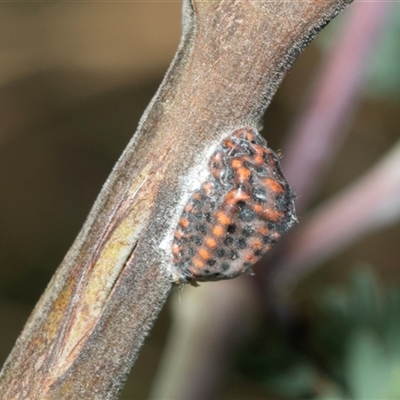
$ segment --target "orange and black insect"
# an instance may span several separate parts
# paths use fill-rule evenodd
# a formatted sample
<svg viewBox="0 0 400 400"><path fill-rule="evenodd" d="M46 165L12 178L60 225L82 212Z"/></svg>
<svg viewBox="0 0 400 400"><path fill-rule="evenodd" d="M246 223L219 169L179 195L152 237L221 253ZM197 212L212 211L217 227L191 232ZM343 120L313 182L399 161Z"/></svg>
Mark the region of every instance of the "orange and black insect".
<svg viewBox="0 0 400 400"><path fill-rule="evenodd" d="M233 278L245 272L266 253L296 221L294 204L295 196L281 172L278 156L268 148L265 140L253 128L244 128L235 131L221 142L209 162L210 175L197 191L193 194L184 208L174 235L172 247L173 261L186 282L209 281Z"/></svg>

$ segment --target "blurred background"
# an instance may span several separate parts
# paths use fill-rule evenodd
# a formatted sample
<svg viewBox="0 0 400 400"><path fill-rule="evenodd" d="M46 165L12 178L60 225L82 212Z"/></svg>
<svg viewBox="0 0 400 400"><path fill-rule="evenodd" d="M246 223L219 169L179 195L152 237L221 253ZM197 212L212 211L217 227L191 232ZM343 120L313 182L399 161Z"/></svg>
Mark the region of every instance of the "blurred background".
<svg viewBox="0 0 400 400"><path fill-rule="evenodd" d="M272 149L282 149L284 171L299 196L299 224L288 239L267 262L265 275L261 266L255 269L256 278L242 277L230 282L206 284L174 293L158 319L129 377L121 399L245 399L400 398L400 225L398 221L400 206L400 151L395 152L400 132L400 5L394 3L375 10L372 24L370 10L362 10L362 2L356 2L332 23L302 54L281 86L266 114L263 133ZM4 362L33 307L79 231L103 183L134 132L141 115L157 88L176 50L180 38L181 2L9 2L0 5L0 365ZM321 158L330 160L318 178L304 174L308 182L317 182L309 197L291 174L296 156L291 149L301 135L297 129L315 109L321 88L330 79L329 64L341 66L324 99L324 109L334 111L341 95L348 97L342 109L336 110L338 123L319 121L321 135L332 126L333 136ZM205 328L204 339L212 335L219 359L200 360L195 356L197 347L188 336L174 344L173 339L190 330L182 321L182 314L192 314ZM355 44L360 53L350 52L355 58L356 74L338 52L345 47L341 34L355 29L363 11L373 39ZM226 300L221 306L227 322L218 334L213 335L215 318L206 312L219 307L204 300L213 298L207 290L215 291L215 302ZM365 212L348 225L320 222L332 209L349 211L348 222L360 209ZM313 233L319 239L332 232L345 240L315 241L317 249L302 252ZM171 352L189 353L191 348L198 365L191 370L190 361L172 358ZM211 381L195 373L213 364ZM196 337L199 349L207 348L201 338ZM341 82L352 93L340 92ZM175 366L175 377L165 374ZM378 164L381 175L371 173ZM183 379L191 389L179 387ZM309 156L304 149L300 157L306 160ZM317 141L309 139L307 150ZM322 233L312 229L320 223ZM280 277L273 266L285 272ZM363 206L359 199L371 199ZM339 195L343 202L334 207ZM243 323L247 329L236 330ZM174 393L165 381L176 388Z"/></svg>

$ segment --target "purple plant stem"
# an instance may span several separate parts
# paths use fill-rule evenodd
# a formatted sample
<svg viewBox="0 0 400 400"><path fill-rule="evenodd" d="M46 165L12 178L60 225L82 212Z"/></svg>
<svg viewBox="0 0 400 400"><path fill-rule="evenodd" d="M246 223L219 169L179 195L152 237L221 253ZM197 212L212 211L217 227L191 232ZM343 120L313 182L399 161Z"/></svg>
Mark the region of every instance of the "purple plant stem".
<svg viewBox="0 0 400 400"><path fill-rule="evenodd" d="M237 279L229 281L220 281L218 285L204 284L197 288L187 288L177 296L172 304L173 322L169 335L168 344L161 363L161 373L156 381L149 399L153 400L166 399L180 399L201 400L214 398L219 391L222 383L229 367L228 360L228 355L237 344L242 342L253 330L259 317L257 303L251 286L241 279Z"/></svg>
<svg viewBox="0 0 400 400"><path fill-rule="evenodd" d="M274 278L274 284L280 290L289 284L297 281L299 277L310 271L327 258L353 243L370 232L397 222L400 216L400 141L396 146L378 163L368 172L350 187L323 204L309 216L293 234L289 244L285 247L286 251Z"/></svg>
<svg viewBox="0 0 400 400"><path fill-rule="evenodd" d="M379 42L380 34L385 25L390 3L377 1L368 3L355 1L347 15L347 19L333 49L327 55L317 76L312 93L305 105L304 110L296 120L283 148L284 157L282 163L286 178L294 188L298 196L297 205L297 210L301 213L319 188L325 172L332 163L338 149L345 139L348 133L347 124L352 118L359 104L363 85L370 59Z"/></svg>
<svg viewBox="0 0 400 400"><path fill-rule="evenodd" d="M303 213L310 201L321 185L324 173L331 165L340 146L345 140L348 133L347 126L351 120L360 102L362 89L370 59L379 43L379 38L384 28L391 3L378 2L355 2L349 11L340 34L335 44L324 60L304 109L295 122L283 148L283 169L288 180L295 189L298 196L296 207L299 215ZM302 249L296 244L301 242L304 246L306 240L311 240L308 223L304 219L291 235L285 238L275 258L271 269L266 268L267 276L263 278L269 288L271 284L276 288L281 285L286 286L286 282L294 282L310 269L315 268L328 255L327 248L332 244L332 252L335 247L333 242L338 234L344 235L343 229L349 229L347 237L349 241L352 235L361 235L362 231L353 226L346 224L340 226L333 224L327 230L319 229L319 235L325 236L319 238L313 244L309 243ZM320 214L318 219L313 219L313 227L319 221L323 221L325 217ZM327 212L324 207L320 213ZM364 221L358 220L354 223L360 223ZM318 226L312 229L314 233Z"/></svg>

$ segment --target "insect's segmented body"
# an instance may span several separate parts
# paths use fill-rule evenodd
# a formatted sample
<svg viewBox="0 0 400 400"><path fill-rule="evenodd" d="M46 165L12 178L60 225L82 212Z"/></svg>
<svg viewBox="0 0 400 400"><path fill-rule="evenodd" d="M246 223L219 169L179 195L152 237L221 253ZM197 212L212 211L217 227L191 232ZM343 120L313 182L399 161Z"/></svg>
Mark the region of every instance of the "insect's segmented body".
<svg viewBox="0 0 400 400"><path fill-rule="evenodd" d="M282 174L277 155L268 148L265 140L252 128L244 128L235 131L221 142L209 162L210 175L197 191L193 194L184 208L175 232L172 246L173 262L185 282L207 281L233 278L245 272L266 253L295 222L294 194Z"/></svg>

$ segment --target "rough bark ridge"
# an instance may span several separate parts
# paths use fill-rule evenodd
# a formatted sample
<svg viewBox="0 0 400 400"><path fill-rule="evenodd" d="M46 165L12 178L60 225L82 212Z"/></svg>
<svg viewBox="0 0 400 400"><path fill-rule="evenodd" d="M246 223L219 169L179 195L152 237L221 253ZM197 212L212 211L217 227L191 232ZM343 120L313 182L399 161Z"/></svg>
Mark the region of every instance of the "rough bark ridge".
<svg viewBox="0 0 400 400"><path fill-rule="evenodd" d="M182 40L176 56L160 88L143 116L138 129L104 186L83 228L33 312L6 363L0 377L1 399L115 399L147 333L178 277L171 264L170 243L182 206L198 183L199 173L207 167L208 158L216 144L232 130L245 126L256 127L279 83L297 56L321 28L352 0L264 1L227 0L190 2L185 0Z"/></svg>

